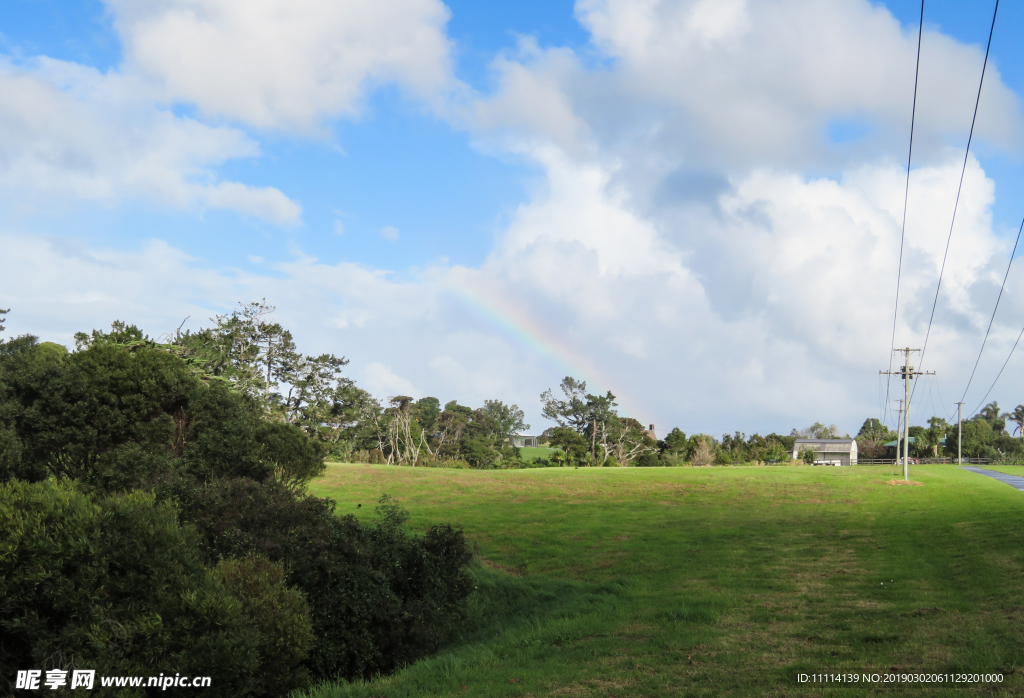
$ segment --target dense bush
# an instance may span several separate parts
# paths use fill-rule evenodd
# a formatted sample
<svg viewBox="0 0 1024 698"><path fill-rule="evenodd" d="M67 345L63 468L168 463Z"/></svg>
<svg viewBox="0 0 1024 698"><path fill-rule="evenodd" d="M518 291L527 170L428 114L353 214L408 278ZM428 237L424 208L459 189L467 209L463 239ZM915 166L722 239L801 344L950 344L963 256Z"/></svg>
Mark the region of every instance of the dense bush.
<svg viewBox="0 0 1024 698"><path fill-rule="evenodd" d="M166 670L213 677L212 696L281 696L315 678L359 677L392 670L439 649L462 619L464 600L472 587L465 569L470 556L461 531L438 525L419 538L404 533L402 511L384 502L377 525L365 526L352 517L336 517L333 502L300 494L304 484L323 471L324 446L284 418L288 412L272 412L225 380L200 371L166 348L139 337L129 342L97 341L75 352L28 337L0 343L0 672L0 696L18 670L76 666L96 670L98 675L154 675Z"/></svg>
<svg viewBox="0 0 1024 698"><path fill-rule="evenodd" d="M285 695L291 690L308 686L308 673L302 665L306 657L313 638L309 609L302 593L286 586L284 566L254 555L241 559L224 559L216 566L214 573L228 592L240 602L242 614L250 625L259 632L256 646L258 673L253 676L252 695L272 698Z"/></svg>
<svg viewBox="0 0 1024 698"><path fill-rule="evenodd" d="M39 481L49 475L73 479L100 491L116 491L139 487L148 488L182 470L199 481L220 477L248 477L262 481L274 474L294 483L306 481L323 471L321 447L295 426L266 421L258 404L219 381L203 382L178 358L155 347L96 344L86 350L69 354L57 345L39 344L27 337L0 344L0 477Z"/></svg>
<svg viewBox="0 0 1024 698"><path fill-rule="evenodd" d="M0 530L5 531L0 546L0 692L8 694L17 669L94 668L98 675L157 675L160 671L212 677L211 696L275 695L279 671L291 669L304 658L302 633L286 627L303 624L303 601L264 568L245 567L246 563L230 564L215 573L205 568L197 533L178 524L173 507L155 504L152 495L137 492L94 500L65 484L12 482L0 485ZM284 647L290 651L265 664L264 658ZM144 695L121 688L116 695ZM267 617L256 622L255 616L271 610Z"/></svg>
<svg viewBox="0 0 1024 698"><path fill-rule="evenodd" d="M438 649L462 620L462 601L473 588L464 567L471 557L461 532L448 526L434 526L423 538L408 536L402 528L403 516L398 509L385 502L377 526L363 526L352 516L336 517L332 501L301 494L274 482L260 484L248 479L219 480L197 487L179 483L161 488L159 496L177 501L182 517L202 531L208 560L254 554L285 564L288 582L304 592L310 601L314 639L307 664L314 679L367 676L392 670Z"/></svg>

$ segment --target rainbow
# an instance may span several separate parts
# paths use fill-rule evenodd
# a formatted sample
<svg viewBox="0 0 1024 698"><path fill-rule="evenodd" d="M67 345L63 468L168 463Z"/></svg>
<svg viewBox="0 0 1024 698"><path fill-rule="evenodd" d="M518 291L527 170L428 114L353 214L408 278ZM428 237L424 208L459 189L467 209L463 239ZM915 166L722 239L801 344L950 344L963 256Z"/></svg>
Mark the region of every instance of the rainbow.
<svg viewBox="0 0 1024 698"><path fill-rule="evenodd" d="M446 285L445 289L477 315L512 339L558 367L566 375L585 381L591 394L599 394L610 390L615 396L622 415L636 417L647 412L637 408L637 402L630 398L620 389L612 389L613 382L598 370L586 355L573 350L558 336L505 299L476 286L471 288L463 285Z"/></svg>

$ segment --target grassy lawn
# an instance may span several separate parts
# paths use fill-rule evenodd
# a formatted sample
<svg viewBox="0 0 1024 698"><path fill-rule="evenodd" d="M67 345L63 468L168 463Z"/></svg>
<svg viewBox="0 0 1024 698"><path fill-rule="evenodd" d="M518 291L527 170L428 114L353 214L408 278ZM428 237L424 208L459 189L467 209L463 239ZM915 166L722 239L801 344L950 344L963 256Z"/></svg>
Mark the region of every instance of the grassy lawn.
<svg viewBox="0 0 1024 698"><path fill-rule="evenodd" d="M523 461L531 461L544 458L547 458L560 449L544 447L520 447L520 454Z"/></svg>
<svg viewBox="0 0 1024 698"><path fill-rule="evenodd" d="M1024 494L989 478L946 465L911 467L911 487L888 484L897 478L894 466L605 469L551 469L483 471L332 465L311 491L338 500L338 512L372 516L374 502L386 491L410 511L413 530L446 520L462 524L478 555L474 572L479 588L463 640L439 655L373 682L322 686L308 694L315 697L496 696L697 696L1024 695ZM798 685L795 674L848 671L883 673L894 668L901 672L1003 671L1003 684L963 686Z"/></svg>

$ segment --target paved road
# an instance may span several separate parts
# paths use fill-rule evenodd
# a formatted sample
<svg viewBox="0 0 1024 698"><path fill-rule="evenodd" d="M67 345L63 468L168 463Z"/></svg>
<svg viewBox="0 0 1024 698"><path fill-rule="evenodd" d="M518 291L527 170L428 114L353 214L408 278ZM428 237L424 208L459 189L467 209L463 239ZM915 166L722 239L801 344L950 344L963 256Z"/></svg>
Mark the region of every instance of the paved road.
<svg viewBox="0 0 1024 698"><path fill-rule="evenodd" d="M994 478L1019 490L1024 492L1024 477L1011 475L977 467L967 466L962 466L962 469Z"/></svg>

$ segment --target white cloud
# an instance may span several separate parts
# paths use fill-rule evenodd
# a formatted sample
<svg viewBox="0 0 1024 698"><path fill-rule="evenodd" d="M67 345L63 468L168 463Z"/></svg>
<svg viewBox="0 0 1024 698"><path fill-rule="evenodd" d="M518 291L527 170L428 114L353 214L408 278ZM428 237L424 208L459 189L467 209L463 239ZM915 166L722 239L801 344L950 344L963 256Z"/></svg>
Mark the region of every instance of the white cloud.
<svg viewBox="0 0 1024 698"><path fill-rule="evenodd" d="M852 150L871 157L904 149L913 87L917 31L904 30L886 9L863 0L728 0L579 0L575 11L607 66L590 70L574 52L566 48L539 49L532 41L523 41L518 54L501 54L492 65L500 89L477 106L477 135L507 144L513 135L529 144L542 138L578 158L587 153L598 157L609 148L660 176L684 163L689 170L738 172L750 167L841 166ZM925 31L917 112L916 152L920 158L940 154L948 136L966 140L984 52L934 31ZM1002 81L994 58L989 63L975 137L999 147L1018 147L1022 133L1020 99ZM840 153L829 147L825 134L830 122L863 122L868 135Z"/></svg>
<svg viewBox="0 0 1024 698"><path fill-rule="evenodd" d="M450 13L440 0L125 0L106 0L122 38L129 67L162 86L166 99L194 103L205 114L238 120L258 127L306 130L315 129L322 120L340 116L358 116L368 84L393 83L441 111L445 97L459 87L451 74L451 47L444 30Z"/></svg>
<svg viewBox="0 0 1024 698"><path fill-rule="evenodd" d="M529 40L495 60L496 92L474 105L472 134L485 149L516 153L544 172L528 201L516 209L481 268L436 266L406 282L355 264L323 264L301 254L259 276L206 268L165 243L151 242L134 252L84 250L61 240L30 240L11 231L0 236L11 273L0 279L0 307L12 306L9 325L59 338L119 317L157 331L252 298L271 298L303 347L351 356L351 373L378 395L431 395L475 405L492 396L522 405L537 428L537 394L571 372L621 396L624 411L660 428L678 425L690 432L735 428L784 431L820 419L854 432L864 417L878 415L878 369L886 367L902 211L902 172L915 39L883 9L858 0L682 2L583 0L576 12L593 37L597 67L567 48L541 49ZM244 36L264 37L268 0L244 17L231 2L114 4L120 28L132 45L130 64L176 99L192 100L206 111L264 126L305 129L332 115L356 113L364 80L380 76L364 66L323 78L322 35L288 26L275 45L282 68L306 75L292 87L256 56L251 81L234 86L232 75L249 69L217 58L216 39L251 56ZM921 343L928 320L962 157L943 140L966 133L981 59L980 50L928 32L919 111L920 163L913 172L897 343ZM992 229L993 184L971 159L927 358L950 401L961 390L1000 282L1009 247ZM200 177L216 157L243 157L255 147L242 133L164 116L197 131L169 153L188 152L161 176L131 178L193 205L233 204L287 221L290 201L254 190L252 197ZM1016 147L1022 121L1017 99L992 69L983 98L978 135L995 147ZM1004 300L977 385L990 381L1024 320L1024 306L1012 291ZM830 121L861 120L872 128L861 142L835 149L824 136ZM173 65L174 50L155 38L156 27L196 40L194 62ZM429 92L450 78L427 60L425 78L388 77ZM128 185L110 175L76 184L95 198ZM90 104L79 88L57 86L39 94ZM1006 395L1024 388L1014 372L1002 379ZM1024 281L1020 269L1010 276L1011 291ZM310 50L293 48L299 35L307 37ZM380 235L395 241L399 230L388 227ZM218 67L204 78L198 65Z"/></svg>
<svg viewBox="0 0 1024 698"><path fill-rule="evenodd" d="M0 60L0 92L7 96L0 103L0 183L4 196L20 205L53 206L52 201L65 197L114 204L126 198L142 197L170 206L228 209L287 225L299 221L302 208L277 189L216 180L213 169L229 159L258 156L259 146L241 131L233 128L208 126L154 106L154 91L136 79L44 58L22 68Z"/></svg>
<svg viewBox="0 0 1024 698"><path fill-rule="evenodd" d="M398 228L391 226L386 226L380 230L380 235L383 239L394 242L398 240L399 236L399 232Z"/></svg>
<svg viewBox="0 0 1024 698"><path fill-rule="evenodd" d="M342 221L335 219L333 225L333 231L335 235L343 235L345 232L345 227Z"/></svg>
<svg viewBox="0 0 1024 698"><path fill-rule="evenodd" d="M887 365L903 191L899 161L905 152L917 37L882 8L859 0L804 1L579 0L576 15L591 34L598 62L565 48L541 49L528 39L493 62L497 91L477 105L474 133L485 146L527 157L544 169L543 183L517 211L483 269L469 282L513 298L572 355L586 355L618 386L644 386L634 401L657 415L678 415L693 428L725 423L754 424L848 420L852 431L877 403L877 370ZM923 342L963 156L946 144L966 139L983 52L933 31L925 31L898 341ZM1009 247L992 230L993 185L972 158L967 174L927 359L952 394L966 379L961 366L978 347ZM996 148L1017 148L1023 124L1018 97L1001 81L996 64L990 61L975 137ZM997 355L1012 343L1021 310L1003 305L991 353ZM834 122L864 123L867 135L851 145L830 144L826 132ZM809 170L837 172L831 179L803 174Z"/></svg>
<svg viewBox="0 0 1024 698"><path fill-rule="evenodd" d="M400 395L412 396L417 399L423 395L409 380L397 375L385 365L379 362L372 362L365 367L362 374L364 388L375 395L390 397Z"/></svg>

